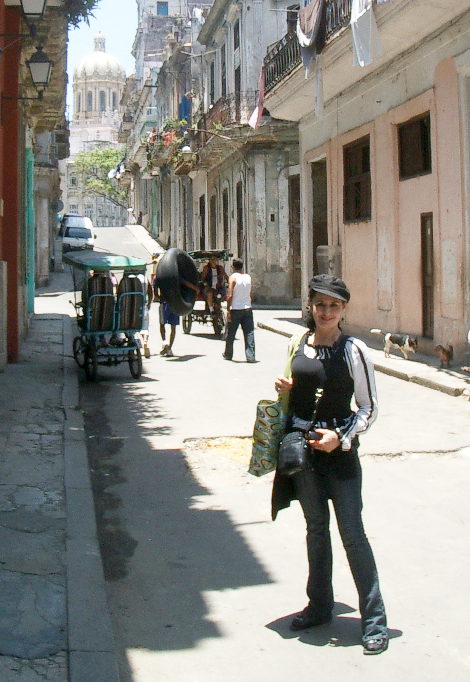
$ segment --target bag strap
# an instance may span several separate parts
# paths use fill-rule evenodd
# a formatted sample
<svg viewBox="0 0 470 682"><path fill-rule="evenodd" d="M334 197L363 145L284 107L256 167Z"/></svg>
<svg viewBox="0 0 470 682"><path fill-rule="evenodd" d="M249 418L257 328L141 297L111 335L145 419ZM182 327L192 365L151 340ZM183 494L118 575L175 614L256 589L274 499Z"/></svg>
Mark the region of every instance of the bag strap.
<svg viewBox="0 0 470 682"><path fill-rule="evenodd" d="M307 333L296 335L291 337L289 345L288 356L284 374L285 378L291 378L291 365L293 358L299 347L302 341L302 340L306 338L309 332L305 332Z"/></svg>
<svg viewBox="0 0 470 682"><path fill-rule="evenodd" d="M284 372L284 376L287 378L291 378L291 364L294 356L298 349L303 338L307 336L308 332L307 333L292 336L289 343L287 360ZM289 401L289 393L285 393L278 395L277 401L285 415L288 411Z"/></svg>

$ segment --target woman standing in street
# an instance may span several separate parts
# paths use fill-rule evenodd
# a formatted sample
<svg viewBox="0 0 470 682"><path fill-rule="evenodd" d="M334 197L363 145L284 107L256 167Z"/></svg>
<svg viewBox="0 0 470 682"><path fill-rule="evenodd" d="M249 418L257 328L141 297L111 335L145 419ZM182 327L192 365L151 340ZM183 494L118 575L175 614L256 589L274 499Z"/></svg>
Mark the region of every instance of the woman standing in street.
<svg viewBox="0 0 470 682"><path fill-rule="evenodd" d="M273 520L280 509L287 507L292 499L299 499L306 520L309 573L307 586L308 606L292 620L291 629L296 631L324 624L331 620L334 603L332 583L332 551L329 527L329 499L333 504L339 530L358 592L365 654L379 654L386 650L388 643L385 609L381 595L375 561L362 524L361 469L358 456L358 435L365 432L377 417L377 404L373 365L366 345L360 340L343 334L339 325L351 295L344 282L333 275L316 275L309 284L309 332L299 339L290 342L297 345L291 364L292 377L279 376L275 382L276 391L289 394L289 413L287 431L306 430L315 410L315 392L322 387L323 393L316 406L315 430L320 438L307 441L311 449L311 464L309 468L289 476L276 473L273 490ZM357 406L357 412L350 408L353 395Z"/></svg>

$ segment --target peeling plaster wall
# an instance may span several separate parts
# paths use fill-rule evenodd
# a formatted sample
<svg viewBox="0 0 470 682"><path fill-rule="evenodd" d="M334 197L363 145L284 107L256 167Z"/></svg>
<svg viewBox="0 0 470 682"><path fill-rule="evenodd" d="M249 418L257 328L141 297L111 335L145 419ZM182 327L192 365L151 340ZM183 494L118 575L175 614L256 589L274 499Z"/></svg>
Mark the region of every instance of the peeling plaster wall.
<svg viewBox="0 0 470 682"><path fill-rule="evenodd" d="M292 289L290 260L291 248L289 237L288 169L278 170L276 152L253 154L250 158L250 165L253 169L250 179L254 220L254 227L250 244L250 272L253 282L253 295L256 302L262 304L275 303L286 304L292 300Z"/></svg>

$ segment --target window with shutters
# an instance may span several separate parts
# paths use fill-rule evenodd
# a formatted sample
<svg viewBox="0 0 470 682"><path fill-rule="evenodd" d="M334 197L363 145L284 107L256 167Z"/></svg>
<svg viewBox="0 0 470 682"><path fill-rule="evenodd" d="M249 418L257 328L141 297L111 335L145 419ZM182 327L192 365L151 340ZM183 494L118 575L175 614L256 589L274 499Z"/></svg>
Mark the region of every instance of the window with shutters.
<svg viewBox="0 0 470 682"><path fill-rule="evenodd" d="M409 121L398 126L399 176L400 180L404 180L426 174L432 173L431 158L431 130L430 115L429 112L425 115Z"/></svg>
<svg viewBox="0 0 470 682"><path fill-rule="evenodd" d="M371 220L371 183L370 160L370 141L368 136L346 146L343 150L344 154L344 222L357 222Z"/></svg>

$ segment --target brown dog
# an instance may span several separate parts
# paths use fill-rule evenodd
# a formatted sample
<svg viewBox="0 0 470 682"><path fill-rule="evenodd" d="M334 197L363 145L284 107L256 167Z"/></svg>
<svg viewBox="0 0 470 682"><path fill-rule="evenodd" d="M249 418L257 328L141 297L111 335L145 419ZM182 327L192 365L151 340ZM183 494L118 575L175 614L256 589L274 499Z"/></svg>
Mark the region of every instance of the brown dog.
<svg viewBox="0 0 470 682"><path fill-rule="evenodd" d="M437 353L440 360L440 368L444 368L444 366L449 367L453 358L453 346L448 343L445 347L439 344L435 348L435 352Z"/></svg>

